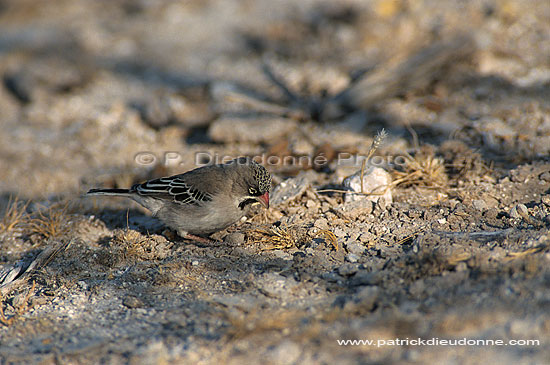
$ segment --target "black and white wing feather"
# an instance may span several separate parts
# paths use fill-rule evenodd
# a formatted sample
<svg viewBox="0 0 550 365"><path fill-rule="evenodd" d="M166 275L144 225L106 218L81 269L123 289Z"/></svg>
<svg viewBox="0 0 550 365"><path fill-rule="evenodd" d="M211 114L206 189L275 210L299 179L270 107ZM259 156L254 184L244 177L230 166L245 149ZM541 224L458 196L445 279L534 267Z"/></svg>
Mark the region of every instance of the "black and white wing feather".
<svg viewBox="0 0 550 365"><path fill-rule="evenodd" d="M170 176L148 181L144 183L132 186L131 191L135 192L139 195L162 199L168 199L180 204L187 205L194 205L199 206L204 203L212 200L212 196L190 185L180 176Z"/></svg>

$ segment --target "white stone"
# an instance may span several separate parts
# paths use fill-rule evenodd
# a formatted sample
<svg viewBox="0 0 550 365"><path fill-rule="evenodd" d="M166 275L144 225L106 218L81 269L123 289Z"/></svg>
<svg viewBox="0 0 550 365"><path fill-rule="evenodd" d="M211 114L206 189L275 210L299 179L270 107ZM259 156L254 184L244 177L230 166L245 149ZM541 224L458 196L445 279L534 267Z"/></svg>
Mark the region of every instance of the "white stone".
<svg viewBox="0 0 550 365"><path fill-rule="evenodd" d="M392 204L392 194L390 186L392 180L390 174L380 167L371 167L365 170L363 178L363 193L384 193L381 195L364 195L360 194L346 193L345 198L345 202L350 202L364 200L368 200L376 202L381 198L384 199L386 204ZM361 171L359 171L343 180L343 186L347 189L357 193L361 192Z"/></svg>

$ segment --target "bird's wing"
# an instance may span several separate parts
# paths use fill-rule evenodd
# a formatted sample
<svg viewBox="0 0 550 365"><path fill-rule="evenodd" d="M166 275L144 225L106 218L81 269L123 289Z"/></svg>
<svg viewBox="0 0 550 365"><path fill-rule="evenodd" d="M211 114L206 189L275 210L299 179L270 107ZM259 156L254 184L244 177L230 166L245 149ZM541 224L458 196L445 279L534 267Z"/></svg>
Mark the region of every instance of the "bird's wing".
<svg viewBox="0 0 550 365"><path fill-rule="evenodd" d="M144 183L134 185L131 190L143 196L147 196L155 198L172 200L177 203L184 205L195 205L199 206L205 202L212 200L212 195L200 190L186 181L185 177L180 175L169 177L165 177L148 181Z"/></svg>

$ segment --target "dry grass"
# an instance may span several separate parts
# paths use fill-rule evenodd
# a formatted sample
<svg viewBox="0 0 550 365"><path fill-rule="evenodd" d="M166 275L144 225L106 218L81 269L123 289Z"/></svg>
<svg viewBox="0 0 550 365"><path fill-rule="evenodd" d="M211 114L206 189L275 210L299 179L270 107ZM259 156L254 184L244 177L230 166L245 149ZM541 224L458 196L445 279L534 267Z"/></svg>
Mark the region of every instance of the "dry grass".
<svg viewBox="0 0 550 365"><path fill-rule="evenodd" d="M444 162L442 158L435 157L434 149L428 146L422 146L414 157L407 153L403 170L405 171L393 171L394 180L392 186L402 186L404 187L417 186L438 189L446 189L448 185L448 176L445 170Z"/></svg>
<svg viewBox="0 0 550 365"><path fill-rule="evenodd" d="M0 233L6 233L10 232L16 228L16 227L21 226L27 223L28 217L26 210L28 203L23 203L17 198L10 198L8 203L8 207L4 215L0 221Z"/></svg>
<svg viewBox="0 0 550 365"><path fill-rule="evenodd" d="M306 238L306 231L304 227L271 227L267 229L263 228L255 228L248 231L247 232L249 239L255 242L260 242L263 246L264 244L263 251L286 249L298 247L303 243ZM320 230L314 238L321 238L332 245L336 251L339 248L336 236L329 230Z"/></svg>
<svg viewBox="0 0 550 365"><path fill-rule="evenodd" d="M58 238L68 233L71 229L72 223L70 215L67 214L68 205L66 204L61 206L57 205L53 205L48 208L39 210L33 214L34 216L29 221L26 226L29 230L29 234L37 234L47 239L50 238Z"/></svg>
<svg viewBox="0 0 550 365"><path fill-rule="evenodd" d="M468 252L459 252L461 253L456 253L447 258L447 262L452 266L456 266L457 265L461 262L465 262L472 258L472 254Z"/></svg>
<svg viewBox="0 0 550 365"><path fill-rule="evenodd" d="M505 258L504 257L504 261L509 261L525 257L542 251L548 247L544 245L539 246L528 249L524 251L516 252L508 252Z"/></svg>
<svg viewBox="0 0 550 365"><path fill-rule="evenodd" d="M30 298L34 292L36 286L34 280L31 289L26 293L24 298L14 307L14 314L9 318L5 315L3 305L3 299L4 298L0 297L0 323L6 326L10 326L17 318L26 312L29 308L28 304Z"/></svg>
<svg viewBox="0 0 550 365"><path fill-rule="evenodd" d="M266 245L262 250L270 250L287 249L296 247L297 243L302 240L303 235L298 233L298 230L288 229L290 228L274 227L267 228L269 229L259 228L253 229L247 232L248 236L254 241Z"/></svg>
<svg viewBox="0 0 550 365"><path fill-rule="evenodd" d="M364 182L364 175L366 166L366 162L371 158L387 136L387 132L383 129L382 130L378 132L373 141L367 155L366 159L363 160L361 168L360 182L361 184L361 193L365 193L363 184Z"/></svg>
<svg viewBox="0 0 550 365"><path fill-rule="evenodd" d="M126 228L127 229L118 229L114 231L112 242L111 240L112 245L120 250L117 253L122 255L124 259L131 257L143 257L145 249L144 248L149 241L149 237L143 235L137 231Z"/></svg>
<svg viewBox="0 0 550 365"><path fill-rule="evenodd" d="M430 226L427 224L425 225L413 233L403 238L396 242L396 245L402 245L409 241L413 241L419 234L425 231Z"/></svg>
<svg viewBox="0 0 550 365"><path fill-rule="evenodd" d="M113 238L111 242L113 247L117 250L117 254L122 255L124 259L143 260L154 260L164 258L168 253L172 243L165 239L164 237L156 235L144 235L137 231L127 228L125 229L118 229L114 231Z"/></svg>
<svg viewBox="0 0 550 365"><path fill-rule="evenodd" d="M333 232L328 230L320 230L315 238L323 238L333 246L335 250L338 250L339 246L338 245L337 239Z"/></svg>

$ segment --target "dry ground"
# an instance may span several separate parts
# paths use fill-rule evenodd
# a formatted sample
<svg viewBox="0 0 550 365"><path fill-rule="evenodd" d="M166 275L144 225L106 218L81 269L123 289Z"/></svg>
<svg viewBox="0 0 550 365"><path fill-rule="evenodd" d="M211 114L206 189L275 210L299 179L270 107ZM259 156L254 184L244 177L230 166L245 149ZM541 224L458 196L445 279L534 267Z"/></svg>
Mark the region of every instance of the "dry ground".
<svg viewBox="0 0 550 365"><path fill-rule="evenodd" d="M0 211L0 363L201 363L344 364L419 363L474 364L479 363L544 364L550 357L550 8L548 1L357 1L111 1L107 2L4 0L0 2ZM251 155L301 158L302 164L265 164L274 176L273 206L269 211L257 210L244 221L215 236L222 242L210 245L180 240L136 204L120 199L88 199L80 197L89 187L122 187L149 178L193 169L199 156ZM362 168L337 156L366 155L377 132L385 128L389 135L376 152L377 161L391 174L393 202L348 203L340 191L343 178ZM504 346L339 346L342 339L383 341L415 339L503 340ZM328 159L327 165L305 163L317 155ZM538 341L512 347L509 340Z"/></svg>

